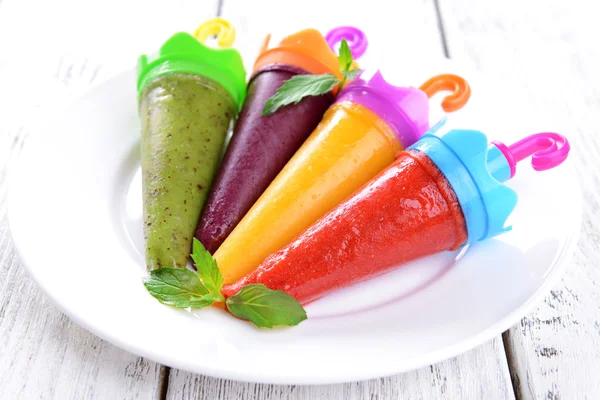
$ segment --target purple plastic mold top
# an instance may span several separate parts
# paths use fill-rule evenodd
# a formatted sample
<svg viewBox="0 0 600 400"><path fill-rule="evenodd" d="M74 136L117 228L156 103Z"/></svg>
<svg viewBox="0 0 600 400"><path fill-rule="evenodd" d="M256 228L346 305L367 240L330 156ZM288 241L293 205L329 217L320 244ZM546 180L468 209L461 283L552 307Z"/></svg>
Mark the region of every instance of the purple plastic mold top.
<svg viewBox="0 0 600 400"><path fill-rule="evenodd" d="M392 128L405 148L415 143L423 133L429 129L429 104L427 94L420 89L409 87L397 87L386 82L380 71L377 71L369 81L359 78L347 85L340 93L337 98L336 103L348 101L362 105L378 115L382 119Z"/></svg>

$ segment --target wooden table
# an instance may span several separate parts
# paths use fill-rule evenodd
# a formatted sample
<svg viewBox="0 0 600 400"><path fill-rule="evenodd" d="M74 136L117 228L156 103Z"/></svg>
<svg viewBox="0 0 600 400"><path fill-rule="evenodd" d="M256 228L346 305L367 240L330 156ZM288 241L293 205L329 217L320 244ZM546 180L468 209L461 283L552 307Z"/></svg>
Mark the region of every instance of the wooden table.
<svg viewBox="0 0 600 400"><path fill-rule="evenodd" d="M435 398L486 399L515 398L519 399L600 399L600 162L600 136L597 126L600 109L600 25L587 0L508 0L493 2L477 0L371 0L355 7L352 1L306 0L299 2L255 0L102 1L64 0L0 0L0 398L117 399L152 398L255 399L431 399ZM559 284L531 315L497 338L456 358L405 374L363 382L320 386L278 386L232 382L201 376L166 367L128 353L88 333L67 318L37 288L16 256L6 219L7 175L28 134L28 126L40 110L50 110L134 63L136 54L155 50L155 46L176 30L192 31L199 22L218 14L228 19L238 28L238 46L250 66L266 31L291 32L308 24L326 30L337 24L354 24L367 31L372 44L387 43L390 51L406 54L406 61L444 56L464 63L479 71L520 84L529 104L541 106L545 112L544 127L569 134L584 196L584 215L581 240L573 262ZM40 226L40 240L52 233L52 227ZM511 117L498 110L498 118Z"/></svg>

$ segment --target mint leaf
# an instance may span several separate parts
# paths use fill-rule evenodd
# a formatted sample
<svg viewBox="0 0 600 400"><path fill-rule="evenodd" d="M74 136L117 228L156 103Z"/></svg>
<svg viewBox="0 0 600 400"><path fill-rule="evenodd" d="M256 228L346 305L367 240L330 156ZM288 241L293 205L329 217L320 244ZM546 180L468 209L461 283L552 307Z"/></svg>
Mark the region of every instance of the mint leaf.
<svg viewBox="0 0 600 400"><path fill-rule="evenodd" d="M193 240L193 251L191 256L197 269L198 277L209 292L217 297L219 302L225 300L221 294L224 279L219 269L215 260L209 252L208 252L200 241L195 238Z"/></svg>
<svg viewBox="0 0 600 400"><path fill-rule="evenodd" d="M353 57L346 40L342 40L340 45L339 54L338 58L340 66L340 71L343 73L349 71L352 65L353 61Z"/></svg>
<svg viewBox="0 0 600 400"><path fill-rule="evenodd" d="M211 294L207 289L200 281L195 273L186 269L180 268L161 268L156 270L151 271L149 277L145 279L144 284L150 294L163 304L170 305L179 308L202 308L212 304L216 301L215 295Z"/></svg>
<svg viewBox="0 0 600 400"><path fill-rule="evenodd" d="M356 78L356 76L360 74L363 71L357 68L347 72L343 72L344 80L345 81L351 81Z"/></svg>
<svg viewBox="0 0 600 400"><path fill-rule="evenodd" d="M262 111L262 116L265 117L275 112L281 107L292 103L296 104L305 97L310 96L322 95L330 91L337 85L342 88L347 80L353 79L360 71L357 69L350 71L354 61L350 49L346 40L342 40L340 47L338 59L340 71L344 78L341 82L337 77L332 74L312 75L297 75L286 81L284 83L271 98L268 99Z"/></svg>
<svg viewBox="0 0 600 400"><path fill-rule="evenodd" d="M297 300L280 290L272 290L261 284L252 284L243 287L238 293L233 296L229 297L226 301L227 308L231 313L239 318L253 322L256 326L272 328L274 326L292 326L297 325L307 318L306 312Z"/></svg>
<svg viewBox="0 0 600 400"><path fill-rule="evenodd" d="M262 112L263 117L267 116L275 112L281 107L288 105L292 103L296 104L300 102L304 97L321 95L327 93L333 89L339 82L338 78L330 73L319 75L297 75L288 80L277 90L276 94L267 100Z"/></svg>

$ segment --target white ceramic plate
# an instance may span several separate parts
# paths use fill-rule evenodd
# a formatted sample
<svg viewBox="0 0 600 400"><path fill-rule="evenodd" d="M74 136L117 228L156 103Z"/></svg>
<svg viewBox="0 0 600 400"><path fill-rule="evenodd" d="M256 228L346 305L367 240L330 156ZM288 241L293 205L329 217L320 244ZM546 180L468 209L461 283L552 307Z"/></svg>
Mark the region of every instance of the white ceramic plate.
<svg viewBox="0 0 600 400"><path fill-rule="evenodd" d="M518 191L521 199L511 219L515 230L495 239L472 246L460 254L448 252L414 262L384 276L331 295L306 307L310 319L291 329L260 330L215 308L189 313L161 305L147 293L141 282L144 275L142 251L140 159L134 71L128 71L104 83L51 119L45 120L29 139L11 181L8 218L18 251L34 279L65 313L92 332L129 351L167 365L202 374L245 381L296 384L334 383L391 375L446 359L479 345L506 330L545 296L571 258L580 224L581 200L574 167L568 162L554 170L536 174L528 165L519 165L517 176L508 184ZM502 84L494 88L468 71L442 60L396 71L383 71L395 84L418 85L432 74L449 71L460 72L472 82L473 102L453 118L457 126L484 130L491 138L509 142L531 132L537 120L521 104L504 101L513 93ZM441 114L433 111L432 122Z"/></svg>

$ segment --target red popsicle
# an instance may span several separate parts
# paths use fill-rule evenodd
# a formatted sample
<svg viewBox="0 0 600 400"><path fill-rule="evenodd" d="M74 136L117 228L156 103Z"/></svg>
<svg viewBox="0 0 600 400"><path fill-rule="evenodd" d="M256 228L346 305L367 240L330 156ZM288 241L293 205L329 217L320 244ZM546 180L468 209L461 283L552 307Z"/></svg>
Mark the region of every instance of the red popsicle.
<svg viewBox="0 0 600 400"><path fill-rule="evenodd" d="M347 286L364 279L379 275L400 264L419 257L443 251L456 249L467 240L467 232L465 222L455 193L443 174L425 154L409 150L401 152L395 162L390 167L306 231L286 247L270 256L255 270L234 284L225 287L223 293L226 297L235 294L243 286L253 283L263 283L269 288L283 290L303 303L314 300L331 291Z"/></svg>

